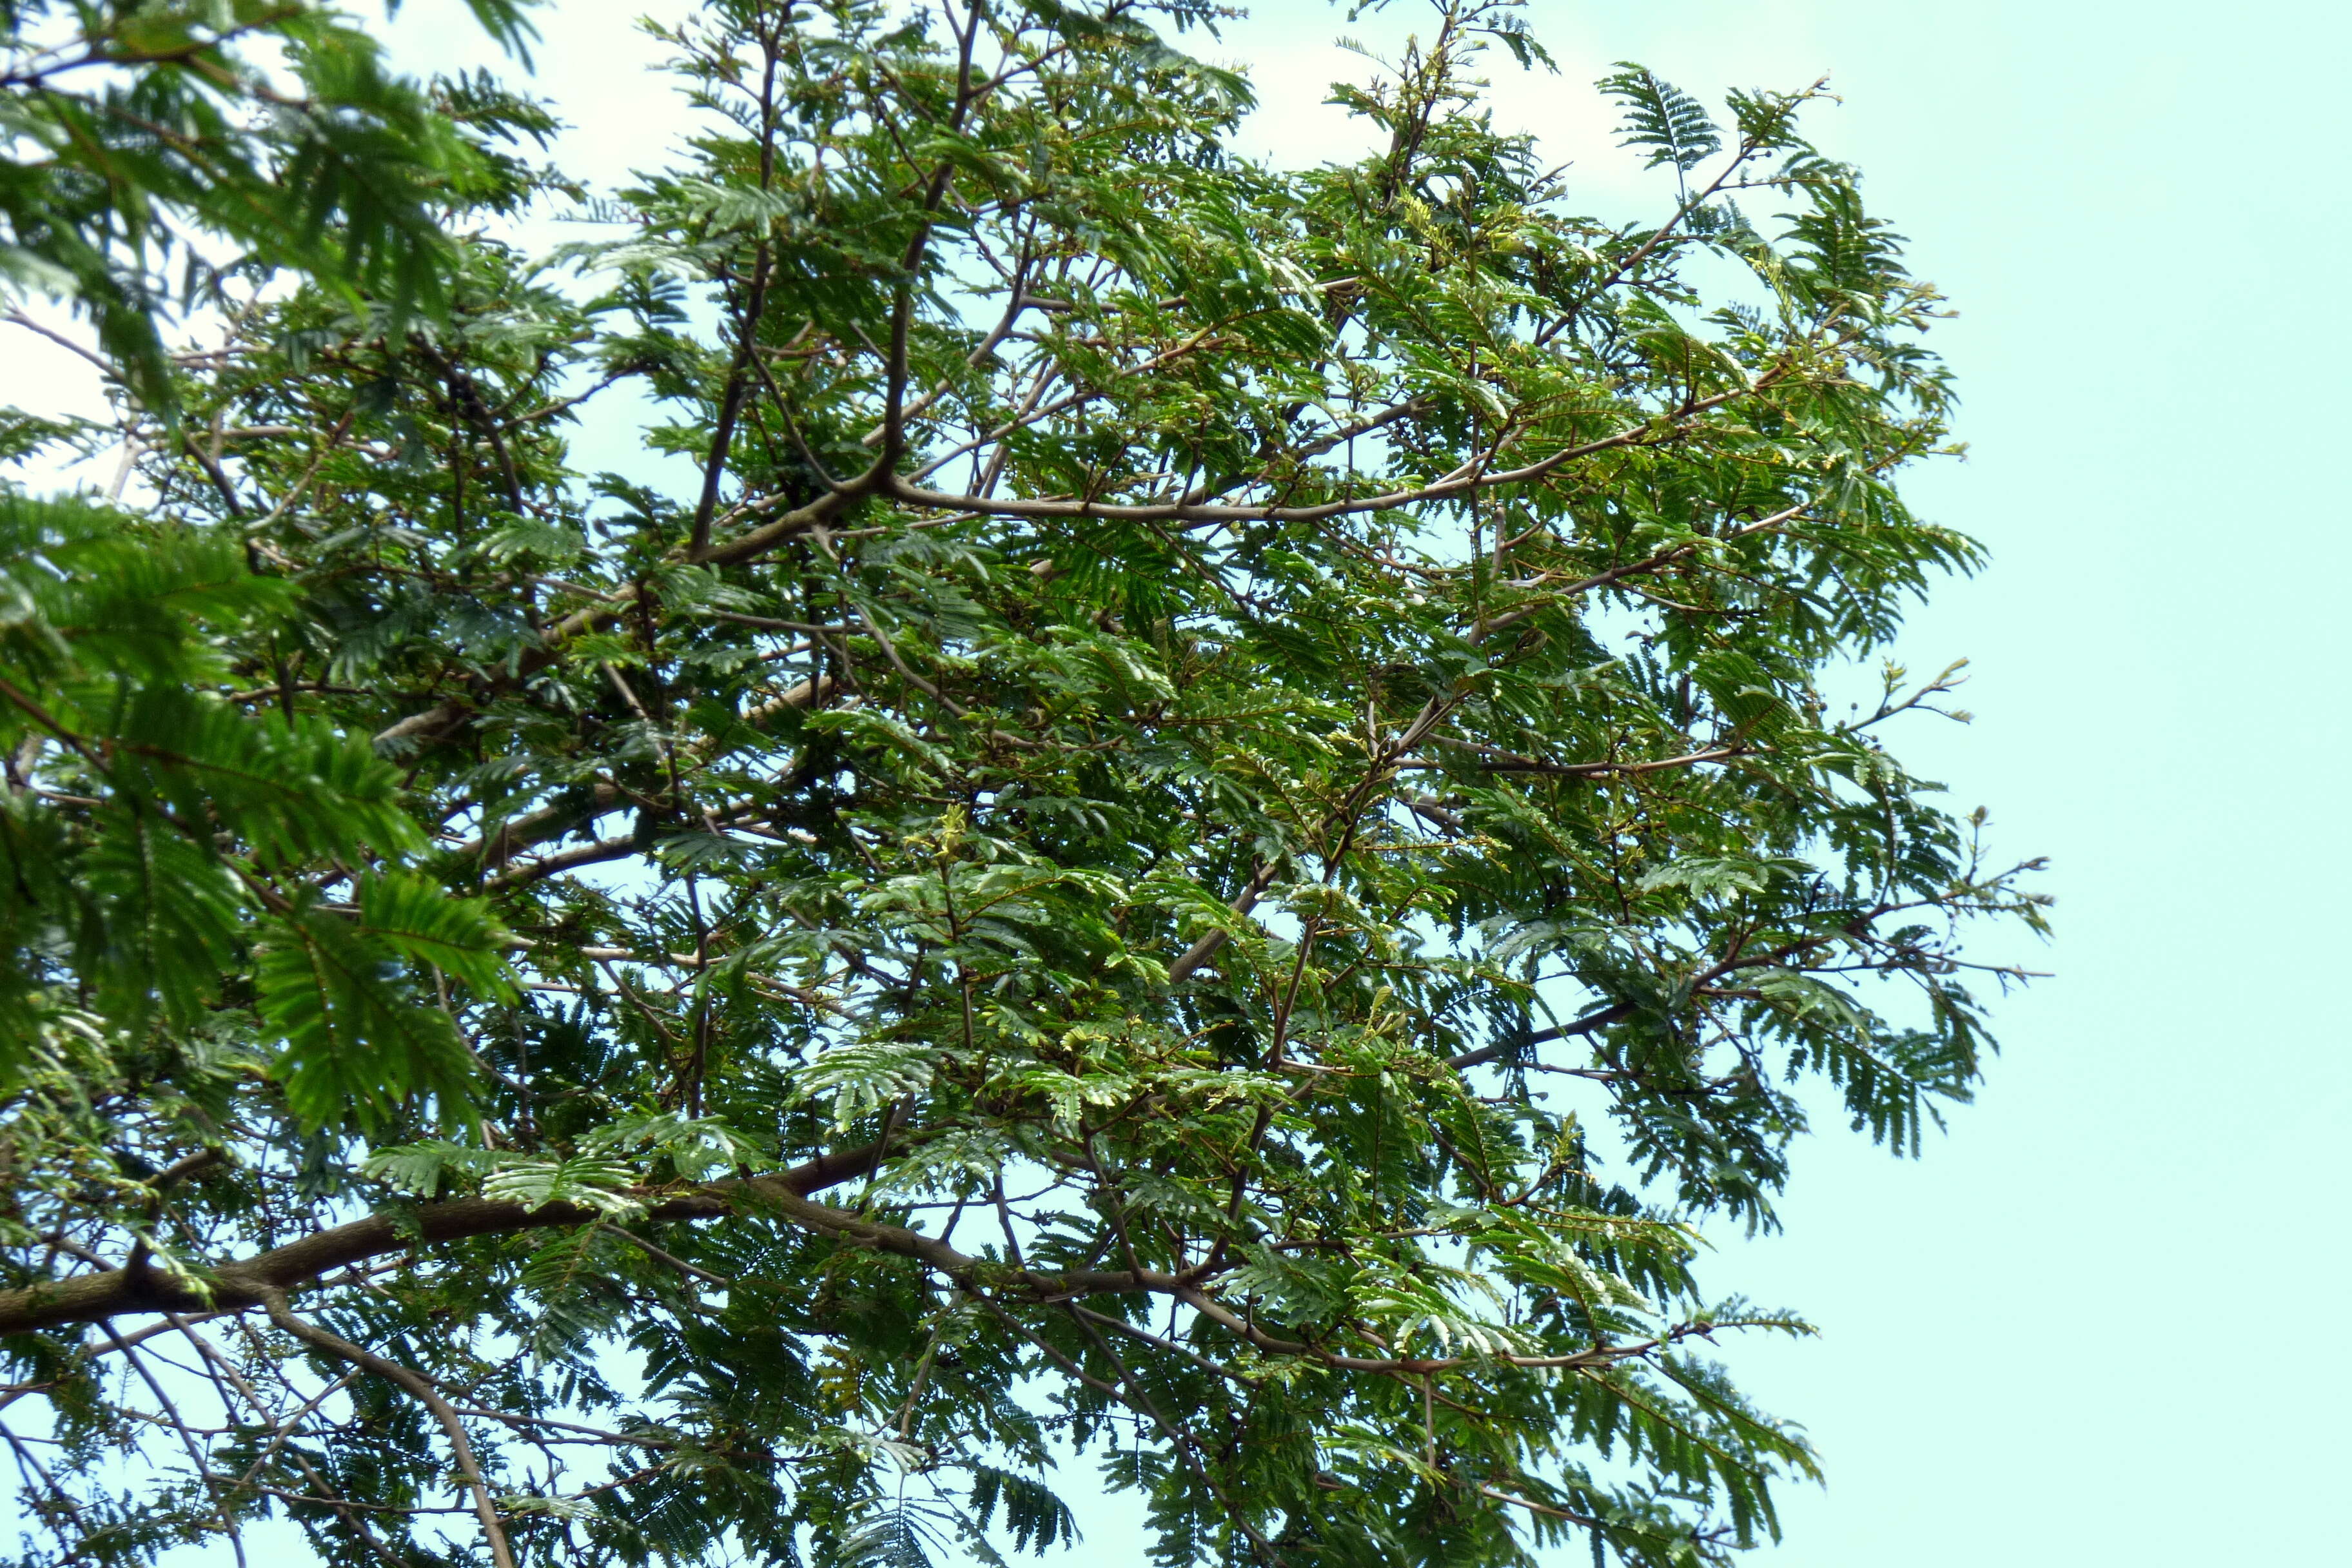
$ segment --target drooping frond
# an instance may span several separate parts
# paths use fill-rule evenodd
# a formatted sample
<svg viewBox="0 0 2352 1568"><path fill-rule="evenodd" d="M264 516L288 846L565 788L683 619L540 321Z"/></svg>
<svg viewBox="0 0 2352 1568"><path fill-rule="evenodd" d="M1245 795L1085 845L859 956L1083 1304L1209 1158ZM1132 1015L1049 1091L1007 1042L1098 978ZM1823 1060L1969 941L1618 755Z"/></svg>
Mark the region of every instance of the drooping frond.
<svg viewBox="0 0 2352 1568"><path fill-rule="evenodd" d="M1617 100L1623 109L1620 146L1648 149L1647 168L1668 163L1685 174L1721 150L1721 133L1704 106L1696 99L1635 62L1625 61L1598 83L1601 90Z"/></svg>

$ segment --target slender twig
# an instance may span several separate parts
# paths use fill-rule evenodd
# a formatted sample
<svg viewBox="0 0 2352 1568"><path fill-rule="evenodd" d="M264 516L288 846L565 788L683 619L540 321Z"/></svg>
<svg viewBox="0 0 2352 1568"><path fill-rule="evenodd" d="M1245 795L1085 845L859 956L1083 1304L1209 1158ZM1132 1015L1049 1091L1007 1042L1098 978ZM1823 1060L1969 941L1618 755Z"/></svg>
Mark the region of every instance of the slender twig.
<svg viewBox="0 0 2352 1568"><path fill-rule="evenodd" d="M262 1301L272 1321L283 1331L313 1348L393 1384L422 1402L440 1424L450 1443L453 1458L474 1496L475 1508L496 1568L515 1568L515 1563L491 1493L478 1463L460 1415L425 1375L378 1355L294 1314L283 1290L273 1287L262 1290Z"/></svg>

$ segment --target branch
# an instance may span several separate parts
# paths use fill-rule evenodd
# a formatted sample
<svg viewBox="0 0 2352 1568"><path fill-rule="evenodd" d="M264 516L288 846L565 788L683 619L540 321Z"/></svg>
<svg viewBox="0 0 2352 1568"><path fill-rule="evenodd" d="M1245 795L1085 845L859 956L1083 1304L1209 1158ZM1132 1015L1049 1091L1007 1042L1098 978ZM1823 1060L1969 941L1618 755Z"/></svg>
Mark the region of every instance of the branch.
<svg viewBox="0 0 2352 1568"><path fill-rule="evenodd" d="M1732 760L1750 753L1751 748L1733 745L1710 748L1669 758L1628 762L1599 762L1574 763L1557 763L1501 752L1477 764L1485 771L1495 773L1520 773L1565 777L1587 777L1652 773ZM1465 745L1483 753L1493 749L1464 742L1447 742ZM1402 766L1425 767L1443 766L1431 763L1408 763Z"/></svg>
<svg viewBox="0 0 2352 1568"><path fill-rule="evenodd" d="M398 721L374 735L373 744L380 751L413 738L431 738L463 719L468 710L457 701L443 701L434 707Z"/></svg>
<svg viewBox="0 0 2352 1568"><path fill-rule="evenodd" d="M1732 974L1752 968L1779 966L1799 954L1840 940L1857 941L1880 918L1895 911L1895 907L1881 905L1839 931L1799 938L1763 953L1743 954L1735 951L1690 980L1688 988L1696 994ZM1449 1058L1447 1065L1456 1070L1485 1065L1526 1047L1588 1035L1630 1017L1638 1008L1633 1002L1620 1002L1580 1017L1574 1023L1507 1038Z"/></svg>
<svg viewBox="0 0 2352 1568"><path fill-rule="evenodd" d="M1583 1017L1571 1024L1512 1037L1449 1058L1447 1065L1457 1071L1481 1066L1534 1045L1587 1035L1622 1020L1635 1010L1632 1004L1621 1003Z"/></svg>
<svg viewBox="0 0 2352 1568"><path fill-rule="evenodd" d="M1811 502L1801 502L1724 534L1696 539L1644 559L1612 567L1569 584L1543 600L1518 607L1479 624L1478 632L1483 637L1554 606L1559 601L1679 562L1696 552L1702 544L1727 543L1780 527L1808 510ZM1512 585L1539 588L1543 580L1539 578Z"/></svg>
<svg viewBox="0 0 2352 1568"><path fill-rule="evenodd" d="M1579 459L1623 447L1651 444L1680 431L1694 416L1764 389L1784 373L1775 370L1750 384L1685 403L1672 413L1595 440L1565 448L1521 468L1493 472L1463 471L1426 485L1380 494L1302 506L1196 504L1181 500L1150 504L976 497L932 490L888 475L882 486L892 498L910 505L999 516L1088 518L1134 521L1317 521L1467 497L1487 489L1531 482Z"/></svg>
<svg viewBox="0 0 2352 1568"><path fill-rule="evenodd" d="M825 494L725 543L713 545L692 558L705 564L739 564L760 557L785 542L815 530L887 486L888 476L886 465L879 461L865 473ZM771 502L754 501L743 503L731 510L729 521L764 510Z"/></svg>
<svg viewBox="0 0 2352 1568"><path fill-rule="evenodd" d="M298 1289L335 1269L416 1246L523 1230L577 1227L610 1217L584 1205L559 1204L538 1206L482 1198L463 1198L420 1205L404 1216L375 1215L309 1235L284 1246L220 1266L201 1282L152 1268L116 1268L0 1292L0 1336L147 1312L231 1310L266 1306L269 1292ZM824 1154L788 1171L758 1177L713 1183L696 1189L647 1192L646 1219L656 1222L707 1220L772 1205L779 1194L798 1197L866 1173L881 1155L878 1142Z"/></svg>
<svg viewBox="0 0 2352 1568"><path fill-rule="evenodd" d="M293 1314L281 1289L271 1288L265 1291L262 1302L274 1323L306 1344L403 1388L426 1405L448 1436L455 1460L473 1494L476 1510L489 1546L495 1568L516 1568L494 1501L457 1413L425 1375L377 1355Z"/></svg>
<svg viewBox="0 0 2352 1568"><path fill-rule="evenodd" d="M1170 966L1167 982L1172 986L1187 979L1221 948L1229 934L1223 928L1212 931L1199 939ZM1230 905L1236 916L1246 916L1277 875L1280 862L1276 860L1262 865Z"/></svg>

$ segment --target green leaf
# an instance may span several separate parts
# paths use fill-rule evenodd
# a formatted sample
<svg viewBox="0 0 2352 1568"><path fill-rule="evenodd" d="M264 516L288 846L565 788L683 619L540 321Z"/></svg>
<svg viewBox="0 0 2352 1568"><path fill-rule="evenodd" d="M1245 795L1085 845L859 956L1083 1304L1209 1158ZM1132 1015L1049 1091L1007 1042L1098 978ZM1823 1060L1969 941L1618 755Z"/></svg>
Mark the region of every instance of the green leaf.
<svg viewBox="0 0 2352 1568"><path fill-rule="evenodd" d="M246 898L235 877L212 849L150 812L117 808L98 814L96 833L80 866L95 926L89 937L101 951L98 963L108 978L109 1004L127 1017L138 1017L151 999L174 1025L192 1024L218 992L221 975L234 966L244 932Z"/></svg>
<svg viewBox="0 0 2352 1568"><path fill-rule="evenodd" d="M1647 168L1668 163L1685 174L1721 149L1721 135L1700 102L1633 61L1620 61L1616 71L1600 79L1600 89L1621 101L1625 114L1620 145L1650 149Z"/></svg>
<svg viewBox="0 0 2352 1568"><path fill-rule="evenodd" d="M455 897L426 878L413 873L372 872L361 878L358 900L362 932L415 962L431 966L490 999L508 1000L514 995L514 985L506 967L505 952L512 941L483 900Z"/></svg>
<svg viewBox="0 0 2352 1568"><path fill-rule="evenodd" d="M407 984L395 953L331 913L294 913L272 922L257 955L256 980L262 1019L280 1045L272 1070L297 1121L311 1128L347 1127L369 1134L411 1107L429 1099L441 1122L455 1125L469 1110L473 1067L447 1014Z"/></svg>

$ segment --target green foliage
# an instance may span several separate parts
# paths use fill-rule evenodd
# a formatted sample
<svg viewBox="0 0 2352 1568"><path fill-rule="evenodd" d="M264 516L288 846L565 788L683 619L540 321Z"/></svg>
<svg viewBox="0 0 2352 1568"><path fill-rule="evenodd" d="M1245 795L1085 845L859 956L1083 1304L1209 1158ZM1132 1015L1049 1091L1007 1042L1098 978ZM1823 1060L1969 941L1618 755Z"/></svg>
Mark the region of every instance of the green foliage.
<svg viewBox="0 0 2352 1568"><path fill-rule="evenodd" d="M1626 112L1620 145L1649 149L1648 168L1669 163L1685 175L1721 151L1721 133L1700 101L1630 60L1599 83L1601 89L1620 100Z"/></svg>
<svg viewBox="0 0 2352 1568"><path fill-rule="evenodd" d="M512 170L485 157L459 128L500 108L458 82L442 99L383 70L376 41L334 8L309 4L189 3L185 0L9 0L0 16L0 287L70 299L88 313L127 384L160 415L175 405L156 312L176 291L186 303L217 297L224 273L290 267L340 285L346 300L381 299L397 318L415 309L438 313L452 252L438 219L451 190L482 196ZM522 0L472 0L477 17L507 47L519 51L530 33ZM175 290L165 268L177 259L184 279ZM260 62L255 45L276 51L275 69ZM208 255L205 241L236 248Z"/></svg>
<svg viewBox="0 0 2352 1568"><path fill-rule="evenodd" d="M62 257L116 367L134 505L0 489L0 1344L58 1458L22 1472L27 1562L135 1563L282 1515L326 1562L933 1563L1067 1549L1084 1478L1139 1497L1158 1563L1514 1568L1562 1543L1636 1568L1714 1564L1775 1531L1774 1486L1815 1471L1800 1430L1748 1405L1730 1378L1741 1335L1808 1331L1701 1279L1700 1225L1771 1226L1791 1142L1823 1109L1898 1153L1972 1088L1989 1051L1981 927L2041 931L2042 902L1885 736L1941 710L1958 668L1845 710L1832 697L1972 542L1908 510L1896 479L1948 446L1937 297L1801 121L1818 90L1735 95L1725 121L1634 65L1607 78L1664 216L1606 220L1485 112L1479 57L1549 63L1511 6L1465 0L1339 100L1366 122L1361 158L1307 171L1250 163L1231 150L1248 86L1179 47L1206 6L712 4L653 37L707 119L693 145L593 207L592 238L534 258L495 238L496 216L570 185L512 153L551 122L494 80L395 82L354 25L309 9L149 11L0 11L16 38L47 18L118 62L85 89L17 64L8 113L98 124L142 92L204 131L92 184L71 141L30 136L5 200L19 253ZM173 359L143 282L174 246L247 246L261 264L213 275L208 352ZM667 489L605 473L580 410L621 396L692 476ZM289 44L310 106L244 122L260 77L198 68L268 35ZM0 461L103 433L10 415ZM118 1499L121 1451L159 1479Z"/></svg>
<svg viewBox="0 0 2352 1568"><path fill-rule="evenodd" d="M453 900L441 886L391 868L428 842L404 801L398 773L364 742L320 717L278 707L253 713L221 689L234 673L227 648L281 622L293 607L284 581L255 574L230 537L173 519L144 521L83 500L47 501L0 493L9 617L0 649L0 736L15 786L0 821L0 864L17 894L1 921L11 957L0 1026L0 1073L14 1082L65 1010L87 1006L136 1037L156 1023L173 1032L204 1028L229 989L247 989L258 1007L253 1059L283 1080L289 1108L309 1125L375 1126L417 1095L440 1096L450 1117L465 1108L471 1068L447 1013L421 1002L404 977L409 965L437 971L488 997L507 995L500 929L479 903ZM375 865L359 875L356 906L326 906L317 868Z"/></svg>

